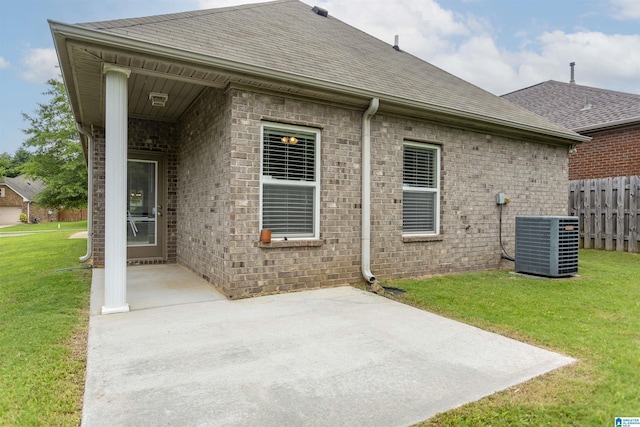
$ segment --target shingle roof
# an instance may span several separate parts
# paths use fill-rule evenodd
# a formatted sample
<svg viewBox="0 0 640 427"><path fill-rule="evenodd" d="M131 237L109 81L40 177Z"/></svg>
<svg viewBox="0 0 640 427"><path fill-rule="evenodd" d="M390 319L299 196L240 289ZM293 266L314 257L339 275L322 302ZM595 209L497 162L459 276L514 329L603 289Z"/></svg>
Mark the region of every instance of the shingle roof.
<svg viewBox="0 0 640 427"><path fill-rule="evenodd" d="M12 178L11 177L7 177L0 179L0 183L4 183L5 184L25 199L32 201L34 197L42 191L45 187L44 183L39 180L33 180L29 179L24 175L20 175Z"/></svg>
<svg viewBox="0 0 640 427"><path fill-rule="evenodd" d="M501 96L505 99L570 129L575 130L602 128L622 122L636 121L640 124L640 95L632 94L561 82L551 80Z"/></svg>
<svg viewBox="0 0 640 427"><path fill-rule="evenodd" d="M421 105L443 107L448 111L467 113L475 117L495 118L499 121L539 129L546 133L558 133L570 138L578 137L574 133L526 110L515 107L510 103L407 53L394 50L391 46L331 16L323 17L312 12L311 7L297 0L276 0L278 1L131 19L76 24L81 27L149 43L235 62L348 87L372 91L380 95L381 101L387 96L410 100Z"/></svg>

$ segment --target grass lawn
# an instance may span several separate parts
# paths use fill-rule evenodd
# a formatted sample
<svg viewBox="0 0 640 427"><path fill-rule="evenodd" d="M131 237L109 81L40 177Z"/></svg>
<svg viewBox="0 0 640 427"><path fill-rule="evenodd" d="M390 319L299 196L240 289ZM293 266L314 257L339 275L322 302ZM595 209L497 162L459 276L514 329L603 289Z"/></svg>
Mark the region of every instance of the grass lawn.
<svg viewBox="0 0 640 427"><path fill-rule="evenodd" d="M579 277L564 279L527 278L504 271L498 271L441 276L418 281L398 281L387 284L409 290L402 300L418 307L492 331L577 358L579 362L481 400L438 415L420 426L543 426L613 426L615 417L640 417L640 256L636 254L582 250L579 259Z"/></svg>
<svg viewBox="0 0 640 427"><path fill-rule="evenodd" d="M580 252L580 277L559 280L527 278L500 271L441 276L418 281L399 281L385 284L409 290L401 300L412 305L577 358L579 362L481 400L437 416L420 425L427 426L542 426L612 425L615 416L640 417L640 255L584 250ZM0 229L0 234L28 233L24 236L0 237L0 259L4 262L0 274L0 425L77 425L80 421L85 370L90 280L90 270L57 270L79 266L78 257L85 253L86 240L66 238L73 232L86 229L86 223L62 223L58 233L57 223L19 226Z"/></svg>
<svg viewBox="0 0 640 427"><path fill-rule="evenodd" d="M86 361L86 334L87 330L90 281L90 270L55 272L59 269L80 266L78 258L86 252L86 239L67 239L75 231L86 230L86 221L73 223L61 223L61 231L57 232L57 222L15 226L0 229L0 257L2 264L0 277L0 425L30 425L65 426L78 425L80 420ZM25 236L1 237L17 232L30 232Z"/></svg>
<svg viewBox="0 0 640 427"><path fill-rule="evenodd" d="M51 222L35 224L21 224L8 227L0 228L0 235L4 234L25 233L35 233L47 231L62 231L60 232L74 231L74 232L87 230L87 221L71 222Z"/></svg>

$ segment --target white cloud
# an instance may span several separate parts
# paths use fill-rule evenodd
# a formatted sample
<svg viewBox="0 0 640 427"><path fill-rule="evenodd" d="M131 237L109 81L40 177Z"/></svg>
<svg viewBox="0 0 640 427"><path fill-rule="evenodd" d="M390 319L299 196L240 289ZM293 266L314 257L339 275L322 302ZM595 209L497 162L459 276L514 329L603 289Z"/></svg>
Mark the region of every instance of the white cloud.
<svg viewBox="0 0 640 427"><path fill-rule="evenodd" d="M470 31L463 19L449 10L445 10L436 2L432 0L376 1L329 0L318 2L337 18L370 34L393 45L395 35L399 35L401 49L415 53L418 49L435 52L450 46L448 38L452 38L468 35Z"/></svg>
<svg viewBox="0 0 640 427"><path fill-rule="evenodd" d="M434 64L454 74L495 94L502 94L549 80L570 82L570 62L576 62L576 83L578 84L635 93L640 93L640 51L635 47L640 45L640 35L609 35L597 32L587 32L565 33L560 31L542 33L530 43L516 51L499 50L493 40L489 35L468 38L453 51L445 51L426 59Z"/></svg>
<svg viewBox="0 0 640 427"><path fill-rule="evenodd" d="M542 33L537 39L538 51L526 50L515 53L514 62L521 64L518 68L519 79L527 85L552 79L566 82L570 80L569 62L576 62L576 83L579 84L636 93L640 92L638 77L640 73L640 53L635 46L640 46L640 35L609 35L598 32L587 32L565 33L561 31Z"/></svg>
<svg viewBox="0 0 640 427"><path fill-rule="evenodd" d="M471 37L464 42L453 52L442 52L432 57L430 61L435 65L459 77L495 94L502 94L507 87L516 87L520 85L518 73L511 60L511 56L506 52L499 50L494 41L489 35Z"/></svg>
<svg viewBox="0 0 640 427"><path fill-rule="evenodd" d="M0 56L0 69L6 69L10 67L10 63L4 59L4 58Z"/></svg>
<svg viewBox="0 0 640 427"><path fill-rule="evenodd" d="M59 77L60 72L58 68L58 61L55 50L52 48L29 48L22 57L21 61L23 69L18 75L23 79L29 82L36 83L44 83L50 79Z"/></svg>
<svg viewBox="0 0 640 427"><path fill-rule="evenodd" d="M254 3L266 1L267 0L198 0L198 8L203 9L218 8L237 5L242 4Z"/></svg>
<svg viewBox="0 0 640 427"><path fill-rule="evenodd" d="M612 7L613 7L614 17L621 20L629 20L640 19L640 2L637 0L610 0Z"/></svg>
<svg viewBox="0 0 640 427"><path fill-rule="evenodd" d="M495 94L502 94L549 80L568 82L570 77L569 62L576 61L576 82L580 84L640 94L640 49L640 35L620 35L578 30L569 33L558 31L540 33L530 28L523 29L514 36L521 40L519 47L508 50L499 47L496 37L498 32L486 18L469 14L459 14L444 8L435 0L303 0L308 4L315 4L328 10L329 14L390 44L394 43L394 35L399 35L399 45L401 49ZM640 17L640 0L608 0L628 17ZM247 3L247 0L199 0L200 7L219 7Z"/></svg>
<svg viewBox="0 0 640 427"><path fill-rule="evenodd" d="M523 38L521 45L513 50L499 49L491 22L471 14L463 16L442 8L433 0L406 0L394 2L371 1L364 3L347 0L326 0L329 11L336 10L335 16L385 41L392 43L394 34L400 34L400 48L495 94L502 94L548 80L569 81L570 75L569 62L576 61L576 81L581 84L635 93L640 93L640 84L637 77L640 73L640 35L621 35L584 31L569 33L558 31L534 34L530 31L521 34ZM634 4L640 5L640 1L634 0Z"/></svg>

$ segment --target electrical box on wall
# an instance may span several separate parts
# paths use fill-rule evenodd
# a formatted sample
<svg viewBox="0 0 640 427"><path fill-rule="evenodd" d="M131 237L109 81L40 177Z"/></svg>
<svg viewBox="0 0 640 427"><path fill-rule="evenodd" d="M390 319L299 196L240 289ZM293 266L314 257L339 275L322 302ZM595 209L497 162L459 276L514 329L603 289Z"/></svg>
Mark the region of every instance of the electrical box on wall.
<svg viewBox="0 0 640 427"><path fill-rule="evenodd" d="M505 194L503 193L499 193L497 194L496 195L496 204L501 205L507 204Z"/></svg>

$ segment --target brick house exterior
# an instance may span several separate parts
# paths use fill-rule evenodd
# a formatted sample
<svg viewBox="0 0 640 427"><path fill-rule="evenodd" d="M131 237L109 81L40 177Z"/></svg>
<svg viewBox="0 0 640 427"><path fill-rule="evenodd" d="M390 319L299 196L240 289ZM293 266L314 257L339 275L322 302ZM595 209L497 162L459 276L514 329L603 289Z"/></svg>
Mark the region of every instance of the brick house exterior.
<svg viewBox="0 0 640 427"><path fill-rule="evenodd" d="M24 214L27 218L28 223L33 223L35 218L42 222L57 221L57 210L50 210L40 207L34 201L34 197L45 187L41 181L28 179L23 175L15 177L7 177L0 179L0 225L18 224L20 214Z"/></svg>
<svg viewBox="0 0 640 427"><path fill-rule="evenodd" d="M566 215L565 187L568 176L568 147L586 138L509 103L295 0L280 1L157 17L74 25L51 23L74 113L90 138L83 138L93 179L91 222L93 266L105 268L105 287L110 286L106 273L123 265L110 261L110 246L123 247L108 230L110 215L121 216L110 207L109 165L122 161L109 152L110 145L122 144L130 155L153 155L163 163L162 184L162 252L151 257L129 257L128 263L179 263L206 279L231 299L294 290L498 267L501 259L496 193L504 192L513 200L505 210L503 234L507 247L513 247L514 215ZM239 26L266 29L278 18L300 23L290 34L231 30ZM109 138L118 132L109 115L121 105L118 81L124 81L130 101L115 118L127 129L123 140ZM149 108L150 88L169 87L165 108ZM272 242L259 242L260 230L267 224L275 224ZM102 312L127 311L121 298ZM106 83L106 100L90 97ZM428 184L407 183L412 173ZM189 31L192 27L207 32L199 39ZM277 48L287 42L286 53Z"/></svg>
<svg viewBox="0 0 640 427"><path fill-rule="evenodd" d="M640 175L640 95L554 81L548 81L501 96L505 99L583 135L588 136L592 140L577 145L574 152L569 155L569 180L577 180Z"/></svg>
<svg viewBox="0 0 640 427"><path fill-rule="evenodd" d="M640 176L640 118L635 126L615 127L594 132L586 131L580 131L583 135L591 137L591 141L579 144L576 148L576 152L569 155L569 180L603 178L621 176Z"/></svg>

